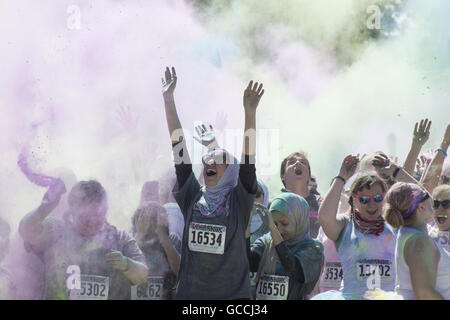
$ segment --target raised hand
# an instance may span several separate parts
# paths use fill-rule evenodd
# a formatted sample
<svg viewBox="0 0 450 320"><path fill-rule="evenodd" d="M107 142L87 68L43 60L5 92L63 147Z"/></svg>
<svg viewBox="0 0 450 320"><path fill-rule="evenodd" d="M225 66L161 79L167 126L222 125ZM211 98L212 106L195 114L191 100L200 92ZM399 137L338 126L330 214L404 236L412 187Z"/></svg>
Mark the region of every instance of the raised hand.
<svg viewBox="0 0 450 320"><path fill-rule="evenodd" d="M137 223L137 232L140 234L144 235L148 232L150 225L150 216L144 212L143 212L139 215Z"/></svg>
<svg viewBox="0 0 450 320"><path fill-rule="evenodd" d="M274 223L272 215L269 209L263 205L259 203L255 202L254 205L256 213L259 214L262 219L264 224L268 227L269 227Z"/></svg>
<svg viewBox="0 0 450 320"><path fill-rule="evenodd" d="M198 136L199 137L193 136L195 140L209 149L214 149L212 148L217 147L217 143L212 125L206 126L206 125L202 123L196 126L195 127L196 132Z"/></svg>
<svg viewBox="0 0 450 320"><path fill-rule="evenodd" d="M372 164L375 168L379 175L380 175L384 177L391 177L394 171L397 166L384 154L380 154L375 156L373 161Z"/></svg>
<svg viewBox="0 0 450 320"><path fill-rule="evenodd" d="M62 195L66 192L66 188L64 183L61 179L53 178L48 189L43 198L42 203L44 205L54 207L58 204Z"/></svg>
<svg viewBox="0 0 450 320"><path fill-rule="evenodd" d="M413 133L413 143L417 145L422 146L426 143L429 137L431 124L432 122L427 119L423 120L423 118L420 122L420 126L419 123L416 123L415 126Z"/></svg>
<svg viewBox="0 0 450 320"><path fill-rule="evenodd" d="M169 235L169 231L168 226L169 225L168 220L168 215L165 209L164 208L160 208L162 209L158 211L157 220L156 233L159 237L163 236L167 236Z"/></svg>
<svg viewBox="0 0 450 320"><path fill-rule="evenodd" d="M162 90L164 98L172 98L177 82L177 77L176 72L174 67L172 67L172 73L169 69L169 67L166 67L165 74L165 80L164 78L160 79L162 80Z"/></svg>
<svg viewBox="0 0 450 320"><path fill-rule="evenodd" d="M246 112L255 112L261 98L264 93L263 84L261 83L258 87L258 83L257 81L254 85L252 81L254 80L250 81L247 87L244 92L243 100L244 108Z"/></svg>
<svg viewBox="0 0 450 320"><path fill-rule="evenodd" d="M424 154L421 154L419 158L417 159L416 164L416 171L420 174L422 174L425 170L427 166L428 166L432 159Z"/></svg>
<svg viewBox="0 0 450 320"><path fill-rule="evenodd" d="M339 175L347 181L348 181L348 179L354 175L356 171L357 165L360 161L358 156L349 155L344 158L344 159L341 165L340 172L339 170Z"/></svg>
<svg viewBox="0 0 450 320"><path fill-rule="evenodd" d="M122 126L125 130L130 131L136 129L139 121L139 117L136 115L134 115L129 106L120 106L116 111L117 120Z"/></svg>

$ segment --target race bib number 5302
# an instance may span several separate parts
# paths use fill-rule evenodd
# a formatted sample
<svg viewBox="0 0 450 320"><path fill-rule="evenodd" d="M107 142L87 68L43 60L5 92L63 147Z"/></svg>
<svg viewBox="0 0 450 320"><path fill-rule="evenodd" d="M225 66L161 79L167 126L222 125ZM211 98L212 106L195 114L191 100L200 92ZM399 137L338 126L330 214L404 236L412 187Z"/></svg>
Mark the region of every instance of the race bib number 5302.
<svg viewBox="0 0 450 320"><path fill-rule="evenodd" d="M225 241L226 231L226 226L208 224L191 222L189 229L189 249L193 251L216 254L223 254L224 252Z"/></svg>
<svg viewBox="0 0 450 320"><path fill-rule="evenodd" d="M100 276L94 275L81 275L81 289L74 289L70 291L70 300L108 300L109 284L109 277Z"/></svg>

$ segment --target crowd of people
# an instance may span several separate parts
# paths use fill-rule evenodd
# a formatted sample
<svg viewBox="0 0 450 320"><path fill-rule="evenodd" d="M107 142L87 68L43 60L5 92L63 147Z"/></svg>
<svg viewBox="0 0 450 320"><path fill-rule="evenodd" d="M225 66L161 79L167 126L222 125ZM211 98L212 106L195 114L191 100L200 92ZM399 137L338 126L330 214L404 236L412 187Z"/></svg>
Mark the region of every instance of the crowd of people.
<svg viewBox="0 0 450 320"><path fill-rule="evenodd" d="M431 159L424 160L421 150L429 136L431 123L427 118L414 126L411 148L403 165L398 164L380 151L361 157L352 154L345 157L326 194L321 196L306 153L296 149L281 162L280 178L284 188L278 192L269 189L257 175L255 164L257 107L264 93L263 84L250 81L243 95L244 118L243 147L240 159L220 147L211 127L197 126L198 141L208 149L202 158L203 170L198 178L194 173L174 98L177 79L175 69L166 68L162 88L166 118L173 151L175 175L169 175L160 181L148 181L143 185L140 204L130 218L130 232L119 229L107 221L108 195L101 183L95 180L75 182L70 190L61 177L48 179L48 188L39 206L21 219L18 231L20 237L13 240L26 250L9 253L21 257L21 267L10 270L0 267L0 299L160 300L164 299L269 300L450 299L450 170L444 166L450 139L450 124L446 128L441 145L437 147ZM11 228L7 222L0 218L0 263L10 248Z"/></svg>

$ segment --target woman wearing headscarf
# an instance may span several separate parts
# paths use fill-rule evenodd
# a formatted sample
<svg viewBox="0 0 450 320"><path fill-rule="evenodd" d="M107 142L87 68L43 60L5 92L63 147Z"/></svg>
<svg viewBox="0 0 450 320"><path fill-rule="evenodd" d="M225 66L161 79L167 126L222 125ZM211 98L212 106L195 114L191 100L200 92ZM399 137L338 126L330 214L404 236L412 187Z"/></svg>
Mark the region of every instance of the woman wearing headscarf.
<svg viewBox="0 0 450 320"><path fill-rule="evenodd" d="M309 206L305 199L293 193L287 192L276 197L271 203L270 210L258 205L265 222L268 226L270 233L263 236L255 241L251 247L248 240L248 256L251 271L257 271L256 279L257 285L256 298L262 300L303 300L307 294L311 292L319 279L323 256L323 245L317 240L311 238L309 232Z"/></svg>
<svg viewBox="0 0 450 320"><path fill-rule="evenodd" d="M243 152L241 164L224 149L212 149L202 158L205 187L201 186L193 173L192 166L187 150L182 127L176 111L173 94L177 80L175 69L171 71L167 67L163 84L163 93L167 123L172 142L177 180L173 194L183 214L185 221L182 243L182 250L176 299L224 299L250 299L249 267L246 255L246 247L245 232L249 221L257 187L254 161L256 145L256 109L263 94L262 85L255 84L251 81L244 92L243 102L245 113L245 122Z"/></svg>

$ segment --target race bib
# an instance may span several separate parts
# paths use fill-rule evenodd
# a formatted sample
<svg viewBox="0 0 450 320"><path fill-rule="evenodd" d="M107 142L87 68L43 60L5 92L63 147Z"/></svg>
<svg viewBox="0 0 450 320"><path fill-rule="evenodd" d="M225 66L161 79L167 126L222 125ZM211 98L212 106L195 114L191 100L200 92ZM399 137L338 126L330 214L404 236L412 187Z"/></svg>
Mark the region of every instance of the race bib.
<svg viewBox="0 0 450 320"><path fill-rule="evenodd" d="M450 251L450 231L439 231L438 237L436 239L435 237L436 244L437 242L440 246L448 251Z"/></svg>
<svg viewBox="0 0 450 320"><path fill-rule="evenodd" d="M208 224L191 222L189 229L189 249L193 251L216 254L223 254L224 250L226 231L226 226Z"/></svg>
<svg viewBox="0 0 450 320"><path fill-rule="evenodd" d="M259 280L256 293L256 300L286 300L288 295L289 277L287 276L263 275Z"/></svg>
<svg viewBox="0 0 450 320"><path fill-rule="evenodd" d="M329 287L333 287L340 288L341 282L343 279L343 270L340 262L327 262L325 266L324 270L322 274L321 284L324 286Z"/></svg>
<svg viewBox="0 0 450 320"><path fill-rule="evenodd" d="M107 300L109 291L109 277L100 276L96 275L80 275L81 285L81 289L74 289L70 290L70 300Z"/></svg>
<svg viewBox="0 0 450 320"><path fill-rule="evenodd" d="M359 281L367 281L367 278L373 275L377 272L382 282L388 282L393 281L393 273L394 271L392 267L392 263L390 260L370 259L358 260L356 267L357 269L357 276Z"/></svg>
<svg viewBox="0 0 450 320"><path fill-rule="evenodd" d="M164 277L148 277L148 281L140 285L131 287L131 300L161 300L163 296L163 289Z"/></svg>

